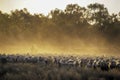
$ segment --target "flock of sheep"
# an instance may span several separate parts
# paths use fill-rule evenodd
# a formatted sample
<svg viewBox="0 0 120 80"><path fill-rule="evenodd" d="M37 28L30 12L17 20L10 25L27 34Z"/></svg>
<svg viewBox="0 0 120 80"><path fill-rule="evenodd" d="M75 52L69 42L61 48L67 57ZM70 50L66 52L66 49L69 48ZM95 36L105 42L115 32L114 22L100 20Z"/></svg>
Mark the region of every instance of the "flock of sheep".
<svg viewBox="0 0 120 80"><path fill-rule="evenodd" d="M55 56L54 57L52 56L42 57L44 56L30 56L14 55L0 55L0 63L4 64L5 63L37 63L46 65L50 65L53 64L59 67L75 67L86 68L101 69L103 71L108 71L112 69L116 69L120 70L120 58L108 57L110 58L104 57L85 57L87 58L82 57L78 57L68 56L70 57Z"/></svg>

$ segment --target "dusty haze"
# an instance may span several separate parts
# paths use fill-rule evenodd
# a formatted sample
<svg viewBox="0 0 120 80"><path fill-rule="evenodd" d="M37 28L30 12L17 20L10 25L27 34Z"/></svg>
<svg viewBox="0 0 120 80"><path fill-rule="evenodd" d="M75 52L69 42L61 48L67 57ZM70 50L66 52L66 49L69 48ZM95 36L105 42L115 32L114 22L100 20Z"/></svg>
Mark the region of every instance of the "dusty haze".
<svg viewBox="0 0 120 80"><path fill-rule="evenodd" d="M2 11L0 11L0 51L3 55L3 53L8 54L21 54L42 55L82 55L99 56L103 55L110 56L114 56L119 55L120 45L119 41L120 39L120 13L110 15L107 9L101 4L95 3L94 4L90 4L87 8L83 7L81 7L77 4L68 4L65 9L66 10L61 10L56 8L55 10L51 10L49 14L46 16L42 14L30 14L27 10L27 9L11 11L11 13L10 14L6 13L2 13Z"/></svg>

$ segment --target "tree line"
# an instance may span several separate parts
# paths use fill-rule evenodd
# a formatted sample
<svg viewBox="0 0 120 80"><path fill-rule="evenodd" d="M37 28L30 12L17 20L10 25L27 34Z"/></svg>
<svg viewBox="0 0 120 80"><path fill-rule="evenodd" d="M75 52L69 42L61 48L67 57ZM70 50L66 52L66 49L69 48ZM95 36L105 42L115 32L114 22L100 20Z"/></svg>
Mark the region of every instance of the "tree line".
<svg viewBox="0 0 120 80"><path fill-rule="evenodd" d="M68 4L64 10L63 10L57 8L49 12L48 15L41 14L32 14L28 12L26 8L25 8L21 10L16 10L10 12L12 13L2 13L4 12L0 11L0 41L11 41L15 39L18 40L33 40L34 38L38 40L43 39L49 39L47 40L56 39L63 39L65 35L66 36L71 38L75 38L76 37L82 39L86 39L90 40L92 39L96 39L96 37L101 36L105 38L110 41L119 42L120 36L120 13L114 14L116 13L110 14L109 14L108 10L103 4L95 3L94 4L90 4L86 7L82 7L77 4Z"/></svg>

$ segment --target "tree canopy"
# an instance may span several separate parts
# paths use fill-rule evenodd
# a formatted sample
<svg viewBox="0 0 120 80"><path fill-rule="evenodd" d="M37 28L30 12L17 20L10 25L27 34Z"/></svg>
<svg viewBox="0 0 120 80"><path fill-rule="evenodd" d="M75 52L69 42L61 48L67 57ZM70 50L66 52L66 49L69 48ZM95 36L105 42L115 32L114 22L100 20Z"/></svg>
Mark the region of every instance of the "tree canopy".
<svg viewBox="0 0 120 80"><path fill-rule="evenodd" d="M64 10L57 9L51 10L49 14L45 16L44 14L33 14L33 15L28 12L26 8L19 10L11 11L11 13L10 14L6 13L2 13L4 12L0 11L0 40L1 42L13 40L13 39L20 40L32 40L37 38L38 40L41 39L49 39L47 40L56 39L63 39L63 36L71 37L73 38L77 37L81 39L86 39L86 38L90 40L96 38L93 36L97 35L97 37L100 35L107 39L109 41L119 42L120 38L120 13L115 14L109 14L109 13L106 7L102 4L94 3L96 4L91 4L86 7L82 7L77 4L68 4Z"/></svg>

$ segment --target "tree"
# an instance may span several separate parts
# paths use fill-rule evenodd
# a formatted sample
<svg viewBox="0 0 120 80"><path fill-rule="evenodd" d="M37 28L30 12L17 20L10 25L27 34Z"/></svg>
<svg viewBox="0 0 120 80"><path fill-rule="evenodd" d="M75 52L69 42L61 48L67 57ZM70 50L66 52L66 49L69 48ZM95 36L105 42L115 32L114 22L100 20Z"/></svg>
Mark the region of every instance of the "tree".
<svg viewBox="0 0 120 80"><path fill-rule="evenodd" d="M88 17L88 22L93 25L97 25L97 27L96 27L98 30L103 31L105 30L107 25L105 24L109 23L109 15L107 8L104 7L104 5L96 3L94 4L92 4L88 5L88 14L87 19ZM108 22L106 22L107 20Z"/></svg>
<svg viewBox="0 0 120 80"><path fill-rule="evenodd" d="M67 19L69 19L67 21L69 20L70 22L73 22L74 24L79 24L80 23L80 24L83 23L85 19L86 8L83 7L80 7L78 4L70 4L66 6L66 8L64 12L65 12ZM71 20L71 21L70 20Z"/></svg>

